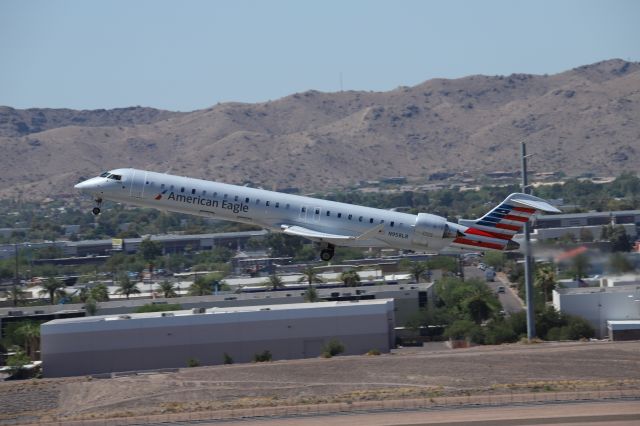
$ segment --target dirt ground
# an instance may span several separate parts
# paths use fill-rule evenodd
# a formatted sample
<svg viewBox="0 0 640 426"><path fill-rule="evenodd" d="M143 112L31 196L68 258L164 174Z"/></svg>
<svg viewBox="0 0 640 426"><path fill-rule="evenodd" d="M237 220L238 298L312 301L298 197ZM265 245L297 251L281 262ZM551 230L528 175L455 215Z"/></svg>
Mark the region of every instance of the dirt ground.
<svg viewBox="0 0 640 426"><path fill-rule="evenodd" d="M152 373L106 379L94 379L83 377L6 382L0 383L0 424L60 420L102 418L210 410L359 401L465 395L504 394L510 392L527 392L604 389L625 387L640 388L640 342L581 342L563 343L516 344L451 350L435 347L399 349L388 355L374 356L355 356L190 368L171 373Z"/></svg>

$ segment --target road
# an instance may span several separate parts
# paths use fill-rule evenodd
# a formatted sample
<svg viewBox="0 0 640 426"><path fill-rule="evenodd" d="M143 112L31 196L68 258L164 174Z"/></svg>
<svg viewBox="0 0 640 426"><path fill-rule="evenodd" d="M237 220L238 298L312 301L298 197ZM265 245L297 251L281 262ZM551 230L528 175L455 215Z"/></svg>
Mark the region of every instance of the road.
<svg viewBox="0 0 640 426"><path fill-rule="evenodd" d="M410 411L365 413L361 414L338 414L318 416L254 420L244 419L241 425L259 425L264 426L279 425L324 426L328 424L339 426L345 425L397 426L406 425L461 426L466 425L473 426L552 425L556 426L581 425L587 424L591 426L634 426L640 424L640 404L636 401L622 401L620 402L602 402L551 404L546 404L535 406L512 406ZM216 426L237 424L238 421L231 422L215 422ZM201 424L215 424L206 422Z"/></svg>
<svg viewBox="0 0 640 426"><path fill-rule="evenodd" d="M496 281L492 282L487 282L485 279L485 272L481 270L476 266L466 266L464 271L465 275L465 278L477 278L485 281L491 290L498 295L499 300L503 307L503 309L507 315L519 312L524 310L524 307L521 301L511 288L509 287L509 283L501 281L499 275L496 275ZM497 293L499 286L505 287L505 293Z"/></svg>

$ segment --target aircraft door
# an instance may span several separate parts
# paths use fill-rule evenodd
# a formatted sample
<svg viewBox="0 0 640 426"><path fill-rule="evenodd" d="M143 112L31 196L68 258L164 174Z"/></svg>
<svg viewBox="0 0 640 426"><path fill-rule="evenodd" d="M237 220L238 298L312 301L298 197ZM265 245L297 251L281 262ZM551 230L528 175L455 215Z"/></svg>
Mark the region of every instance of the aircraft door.
<svg viewBox="0 0 640 426"><path fill-rule="evenodd" d="M147 172L139 171L134 170L131 176L130 196L137 198L143 198L147 174Z"/></svg>
<svg viewBox="0 0 640 426"><path fill-rule="evenodd" d="M302 222L306 222L307 218L308 210L309 210L308 206L301 206L300 209L299 214L299 218Z"/></svg>

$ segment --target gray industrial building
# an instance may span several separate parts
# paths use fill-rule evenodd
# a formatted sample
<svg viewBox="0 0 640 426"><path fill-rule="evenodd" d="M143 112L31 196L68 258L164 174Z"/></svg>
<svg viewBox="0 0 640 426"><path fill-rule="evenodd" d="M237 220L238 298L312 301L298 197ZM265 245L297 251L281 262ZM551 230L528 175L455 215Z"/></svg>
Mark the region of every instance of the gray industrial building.
<svg viewBox="0 0 640 426"><path fill-rule="evenodd" d="M372 349L388 353L394 344L394 300L363 300L224 308L200 309L160 313L102 316L54 320L41 325L41 348L44 377L56 377L186 367L189 360L197 360L200 365L223 364L225 353L236 362L251 362L255 355L269 350L274 360L318 357L327 343L335 338L345 346L345 355L363 354Z"/></svg>
<svg viewBox="0 0 640 426"><path fill-rule="evenodd" d="M600 239L603 226L611 224L622 225L628 235L632 238L638 237L638 229L640 226L640 210L630 210L628 211L592 212L584 213L576 213L545 215L538 215L535 220L533 238L540 240L552 239L559 238L567 234L572 234L576 239L580 239L580 234L583 229L589 230L595 240Z"/></svg>

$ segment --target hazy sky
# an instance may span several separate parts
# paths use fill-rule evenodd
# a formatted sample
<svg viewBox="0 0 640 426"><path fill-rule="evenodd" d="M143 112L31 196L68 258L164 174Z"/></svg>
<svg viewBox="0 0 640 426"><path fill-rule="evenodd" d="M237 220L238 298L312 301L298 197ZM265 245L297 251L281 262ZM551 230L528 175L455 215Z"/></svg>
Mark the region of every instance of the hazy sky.
<svg viewBox="0 0 640 426"><path fill-rule="evenodd" d="M0 0L0 104L18 108L39 107L90 109L122 107L138 105L185 111L208 107L223 101L259 102L307 90L339 91L342 78L343 89L383 91L403 85L411 86L435 77L455 78L472 74L553 73L610 58L640 61L640 1L630 0L429 1L291 0L164 1L160 0L66 0Z"/></svg>

